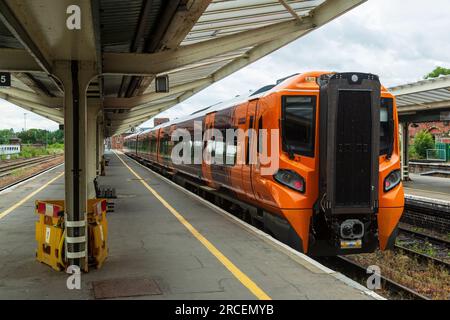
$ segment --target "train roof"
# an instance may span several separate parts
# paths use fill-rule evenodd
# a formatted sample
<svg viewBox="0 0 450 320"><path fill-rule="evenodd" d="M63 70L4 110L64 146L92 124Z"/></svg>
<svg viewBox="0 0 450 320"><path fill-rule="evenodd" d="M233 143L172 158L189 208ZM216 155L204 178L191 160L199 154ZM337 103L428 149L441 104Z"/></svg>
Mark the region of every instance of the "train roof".
<svg viewBox="0 0 450 320"><path fill-rule="evenodd" d="M209 113L218 111L240 104L250 100L257 99L272 91L277 87L281 86L285 81L300 74L296 73L287 77L277 80L275 84L266 85L253 92L247 93L249 94L239 95L229 100L217 103L204 108L202 108L186 116L180 117L182 118L177 118L141 132L139 134L147 133L179 123L195 119L204 116Z"/></svg>
<svg viewBox="0 0 450 320"><path fill-rule="evenodd" d="M278 80L277 80L275 84L266 85L253 92L246 94L237 96L229 100L217 103L204 108L202 108L186 116L179 118L177 118L154 127L126 137L129 138L142 134L147 133L176 124L195 119L204 116L209 113L219 111L245 102L250 100L257 99L278 90L290 87L294 81L298 81L297 78L301 79L305 79L309 77L317 77L323 74L330 74L336 72L322 71L310 71L312 72L300 73L296 73Z"/></svg>

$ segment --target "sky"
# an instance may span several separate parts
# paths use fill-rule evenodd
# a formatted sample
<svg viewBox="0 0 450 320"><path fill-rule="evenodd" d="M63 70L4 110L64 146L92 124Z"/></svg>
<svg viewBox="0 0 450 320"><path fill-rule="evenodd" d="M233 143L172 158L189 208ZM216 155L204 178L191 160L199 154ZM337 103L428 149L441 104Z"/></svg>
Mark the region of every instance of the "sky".
<svg viewBox="0 0 450 320"><path fill-rule="evenodd" d="M223 101L259 88L291 74L314 70L367 72L378 74L383 85L388 87L420 80L437 66L450 67L450 0L433 0L424 2L423 0L369 0L362 5L316 30L250 65L212 85L181 103L161 113L157 117L179 118L203 107ZM21 131L24 126L24 112L27 112L26 128L38 128L56 130L59 126L54 122L33 114L0 99L0 129L11 128ZM153 119L140 126L149 127L153 125Z"/></svg>

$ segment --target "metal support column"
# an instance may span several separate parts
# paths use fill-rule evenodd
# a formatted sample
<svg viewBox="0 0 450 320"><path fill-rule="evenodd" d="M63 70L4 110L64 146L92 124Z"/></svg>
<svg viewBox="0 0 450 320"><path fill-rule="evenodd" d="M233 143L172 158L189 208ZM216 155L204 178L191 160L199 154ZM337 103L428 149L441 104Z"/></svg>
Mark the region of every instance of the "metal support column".
<svg viewBox="0 0 450 320"><path fill-rule="evenodd" d="M87 121L88 125L87 130L87 170L88 192L88 198L95 198L96 195L93 181L97 176L97 169L98 165L97 158L98 127L97 122L98 115L101 109L101 105L89 105L87 109L88 114Z"/></svg>
<svg viewBox="0 0 450 320"><path fill-rule="evenodd" d="M409 149L409 123L407 122L403 122L405 123L401 123L402 132L401 133L402 137L401 150L402 176L402 180L406 181L410 181L409 174L409 157L408 153Z"/></svg>
<svg viewBox="0 0 450 320"><path fill-rule="evenodd" d="M84 272L88 270L88 258L87 209L88 190L87 185L87 98L86 96L87 88L91 80L95 75L95 68L92 67L92 63L88 63L77 61L60 61L55 64L55 74L63 84L64 90L64 103L65 157L65 209L66 255L69 265L75 265L80 267Z"/></svg>
<svg viewBox="0 0 450 320"><path fill-rule="evenodd" d="M102 168L102 164L104 153L104 135L105 131L104 122L104 114L101 110L99 116L98 114L97 123L97 167L98 175L103 175Z"/></svg>

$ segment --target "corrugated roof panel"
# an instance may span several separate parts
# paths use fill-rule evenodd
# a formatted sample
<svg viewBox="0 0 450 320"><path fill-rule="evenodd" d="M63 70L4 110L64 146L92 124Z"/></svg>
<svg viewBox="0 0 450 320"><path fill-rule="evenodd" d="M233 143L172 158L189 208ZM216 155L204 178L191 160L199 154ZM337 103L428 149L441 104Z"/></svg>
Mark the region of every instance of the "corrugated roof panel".
<svg viewBox="0 0 450 320"><path fill-rule="evenodd" d="M0 21L0 47L3 48L11 48L22 49L23 47L21 43L13 36L5 25Z"/></svg>
<svg viewBox="0 0 450 320"><path fill-rule="evenodd" d="M229 1L213 1L184 40L181 45L186 45L215 38L264 26L292 19L293 17L279 1L275 0L231 0ZM317 0L301 1L287 1L291 7L300 17L308 15L311 10L321 4L326 0Z"/></svg>
<svg viewBox="0 0 450 320"><path fill-rule="evenodd" d="M100 4L101 40L103 48L105 52L129 52L138 26L139 19L144 2L143 0L130 0L126 1L120 0L101 0ZM161 0L153 0L152 4L145 28L143 34L149 35L150 31L155 25L161 9ZM138 47L141 51L144 47L145 37L138 40Z"/></svg>
<svg viewBox="0 0 450 320"><path fill-rule="evenodd" d="M389 88L389 89L396 97L398 107L407 106L412 106L416 105L420 108L421 105L450 101L450 75L445 76L440 76L436 78L431 78Z"/></svg>

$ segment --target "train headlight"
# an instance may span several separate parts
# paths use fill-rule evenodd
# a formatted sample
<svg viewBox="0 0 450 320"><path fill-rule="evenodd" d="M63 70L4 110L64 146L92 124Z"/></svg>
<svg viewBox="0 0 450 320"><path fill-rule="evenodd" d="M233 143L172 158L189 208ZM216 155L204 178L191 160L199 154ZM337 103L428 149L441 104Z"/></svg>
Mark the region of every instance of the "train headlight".
<svg viewBox="0 0 450 320"><path fill-rule="evenodd" d="M302 177L297 173L291 170L281 169L273 176L276 181L286 186L299 192L304 193L306 187L304 178Z"/></svg>
<svg viewBox="0 0 450 320"><path fill-rule="evenodd" d="M398 169L393 171L385 178L384 183L384 191L386 192L392 189L400 183L401 179L401 173Z"/></svg>

